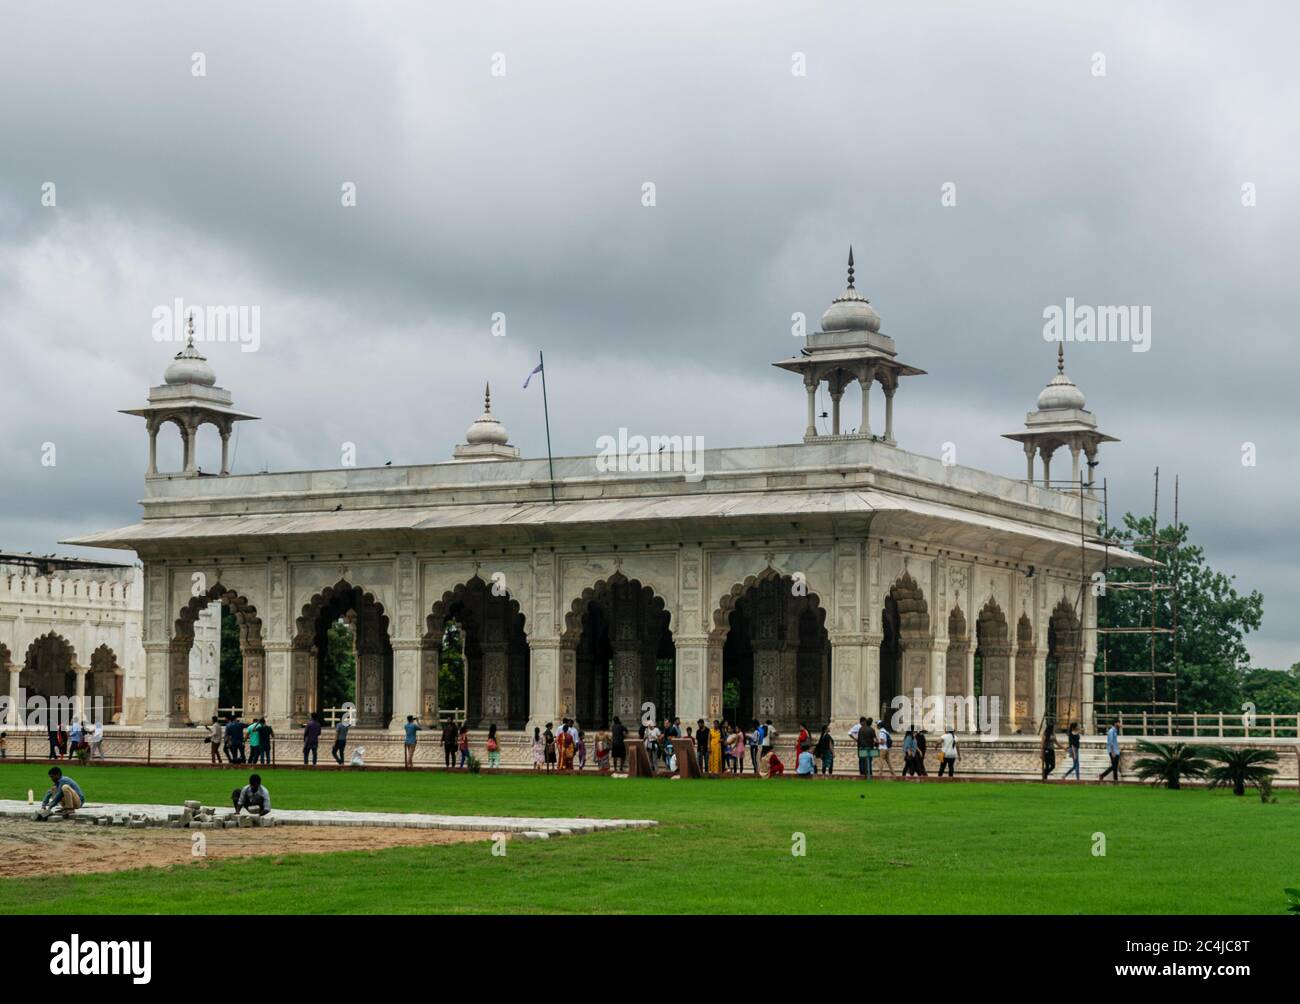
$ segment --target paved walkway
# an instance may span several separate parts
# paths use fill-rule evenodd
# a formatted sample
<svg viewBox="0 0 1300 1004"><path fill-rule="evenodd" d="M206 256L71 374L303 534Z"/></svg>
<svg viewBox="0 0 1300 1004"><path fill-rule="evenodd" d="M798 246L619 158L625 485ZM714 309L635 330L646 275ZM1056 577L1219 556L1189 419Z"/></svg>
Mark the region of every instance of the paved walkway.
<svg viewBox="0 0 1300 1004"><path fill-rule="evenodd" d="M442 815L438 814L329 810L275 809L272 813L277 826L321 826L392 827L514 833L553 836L615 830L647 828L658 825L656 820L592 819L584 818L545 818ZM103 817L123 819L142 816L152 825L164 825L181 817L182 805L103 803L91 801L76 813L75 818L92 822ZM0 800L0 817L29 818L35 806L17 800ZM221 822L233 816L233 808L217 807L212 818Z"/></svg>

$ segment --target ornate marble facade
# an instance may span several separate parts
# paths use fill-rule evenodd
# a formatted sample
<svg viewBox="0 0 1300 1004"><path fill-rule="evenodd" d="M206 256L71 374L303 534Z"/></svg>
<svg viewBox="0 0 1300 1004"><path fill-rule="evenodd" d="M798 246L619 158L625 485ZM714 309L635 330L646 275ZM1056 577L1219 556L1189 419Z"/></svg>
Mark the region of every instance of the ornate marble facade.
<svg viewBox="0 0 1300 1004"><path fill-rule="evenodd" d="M221 602L240 618L246 710L287 727L321 706L323 628L343 616L355 624L358 663L357 704L361 725L397 729L408 713L431 723L439 707L438 662L446 625L453 620L464 636L470 724L520 730L568 716L597 727L616 715L635 724L647 701L682 718L770 717L782 728L831 721L838 728L882 711L896 697L997 697L999 730L1034 732L1046 716L1090 723L1096 611L1086 582L1103 552L1080 543L1080 523L1096 521L1097 503L1085 493L1002 477L903 451L894 444L894 397L899 377L923 373L899 362L874 310L849 281L802 355L776 364L803 375L811 403L802 443L703 451L699 478L639 463L618 471L589 457L520 459L488 406L450 461L407 467L199 477L194 470L148 474L142 522L74 543L136 550L144 564L145 725L178 726L193 714L183 670L196 613ZM879 382L887 395L886 436L872 435L866 397L858 431L838 427L840 398L856 382L865 396ZM197 389L175 385L167 394L188 403L187 430L249 417L228 410L206 415ZM819 436L811 402L823 382L832 387L837 418L833 433ZM216 379L191 346L172 377L212 390ZM1063 402L1077 418L1082 394ZM1111 551L1112 566L1136 559Z"/></svg>

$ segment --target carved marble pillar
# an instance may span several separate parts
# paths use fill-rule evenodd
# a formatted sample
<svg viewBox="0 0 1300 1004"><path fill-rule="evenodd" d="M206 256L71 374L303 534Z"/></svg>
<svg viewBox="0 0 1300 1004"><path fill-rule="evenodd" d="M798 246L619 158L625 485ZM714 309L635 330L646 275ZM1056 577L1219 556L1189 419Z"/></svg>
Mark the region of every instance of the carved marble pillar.
<svg viewBox="0 0 1300 1004"><path fill-rule="evenodd" d="M632 730L640 720L640 709L643 698L640 691L641 675L641 654L635 640L620 639L613 651L613 713L620 718L623 724Z"/></svg>
<svg viewBox="0 0 1300 1004"><path fill-rule="evenodd" d="M16 727L21 724L21 719L25 709L21 706L20 697L20 690L21 666L11 664L7 664L9 705L7 714L5 718L5 724L11 727Z"/></svg>
<svg viewBox="0 0 1300 1004"><path fill-rule="evenodd" d="M499 638L482 643L482 717L478 726L485 729L492 723L504 729L508 705L508 643Z"/></svg>
<svg viewBox="0 0 1300 1004"><path fill-rule="evenodd" d="M169 725L171 654L171 644L167 641L152 641L144 643L146 670L146 714L143 727L150 729L166 729Z"/></svg>
<svg viewBox="0 0 1300 1004"><path fill-rule="evenodd" d="M532 636L530 640L530 659L531 693L529 719L526 727L529 732L536 727L544 727L548 721L555 722L565 716L560 713L563 707L576 708L576 639Z"/></svg>
<svg viewBox="0 0 1300 1004"><path fill-rule="evenodd" d="M716 648L719 666L721 665L721 641L713 646L707 637L675 638L676 662L675 699L676 714L685 723L693 723L704 716L709 706L707 675L711 647Z"/></svg>
<svg viewBox="0 0 1300 1004"><path fill-rule="evenodd" d="M174 728L187 726L189 716L189 698L190 652L193 640L187 639L183 642L177 641L169 645L168 656L169 668L167 686L168 702L166 727Z"/></svg>
<svg viewBox="0 0 1300 1004"><path fill-rule="evenodd" d="M816 420L816 393L818 382L810 374L805 376L805 385L807 393L807 423L805 437L817 437Z"/></svg>
<svg viewBox="0 0 1300 1004"><path fill-rule="evenodd" d="M265 652L261 645L241 646L242 668L242 688L244 713L247 718L258 718L267 714L266 701L266 691Z"/></svg>
<svg viewBox="0 0 1300 1004"><path fill-rule="evenodd" d="M430 728L438 723L439 694L438 690L441 655L441 641L433 641L425 640L420 650L419 693L419 709L418 717L424 728Z"/></svg>
<svg viewBox="0 0 1300 1004"><path fill-rule="evenodd" d="M752 641L753 655L754 694L753 702L756 717L762 722L771 719L781 732L782 726L781 684L783 669L783 654L781 642L774 638L763 638Z"/></svg>
<svg viewBox="0 0 1300 1004"><path fill-rule="evenodd" d="M421 678L422 642L418 638L396 639L391 642L392 656L392 697L391 716L387 726L390 732L399 732L403 730L408 715L414 715L419 722L423 716L421 697Z"/></svg>

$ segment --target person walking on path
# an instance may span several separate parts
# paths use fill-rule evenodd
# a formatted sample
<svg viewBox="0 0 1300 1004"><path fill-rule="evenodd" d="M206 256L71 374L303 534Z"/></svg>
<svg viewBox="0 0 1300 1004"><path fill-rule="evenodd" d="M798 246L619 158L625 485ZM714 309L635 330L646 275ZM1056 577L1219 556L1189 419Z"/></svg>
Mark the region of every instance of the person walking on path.
<svg viewBox="0 0 1300 1004"><path fill-rule="evenodd" d="M255 765L261 762L261 724L254 718L248 725L247 736L249 752L249 764Z"/></svg>
<svg viewBox="0 0 1300 1004"><path fill-rule="evenodd" d="M757 719L752 719L751 724L751 730L747 739L753 771L757 776L759 772L759 762L761 754L763 737L763 728Z"/></svg>
<svg viewBox="0 0 1300 1004"><path fill-rule="evenodd" d="M891 732L887 727L883 719L878 725L879 747L878 768L887 768L890 776L897 776L890 758L890 751L892 747L893 737Z"/></svg>
<svg viewBox="0 0 1300 1004"><path fill-rule="evenodd" d="M240 719L239 713L235 712L226 727L226 735L229 748L230 763L244 763L244 724Z"/></svg>
<svg viewBox="0 0 1300 1004"><path fill-rule="evenodd" d="M927 751L927 738L924 729L916 731L916 741L917 751L915 761L916 770L920 776L927 776L928 774L925 764L925 758Z"/></svg>
<svg viewBox="0 0 1300 1004"><path fill-rule="evenodd" d="M90 757L97 760L103 760L104 756L102 748L103 738L104 734L102 721L97 720L94 724L91 735L90 744Z"/></svg>
<svg viewBox="0 0 1300 1004"><path fill-rule="evenodd" d="M224 736L224 727L216 715L212 716L210 732L208 740L211 764L222 765L222 743Z"/></svg>
<svg viewBox="0 0 1300 1004"><path fill-rule="evenodd" d="M1056 750L1058 746L1054 733L1054 724L1049 718L1044 724L1044 730L1040 748L1042 764L1042 780L1045 782L1056 766Z"/></svg>
<svg viewBox="0 0 1300 1004"><path fill-rule="evenodd" d="M1071 758L1071 765L1065 773L1064 778L1068 778L1072 772L1077 781L1081 781L1080 744L1080 738L1079 727L1077 723L1070 723L1067 739L1069 754Z"/></svg>
<svg viewBox="0 0 1300 1004"><path fill-rule="evenodd" d="M544 764L544 757L545 749L540 727L535 727L534 732L531 749L533 767L534 771L541 770Z"/></svg>
<svg viewBox="0 0 1300 1004"><path fill-rule="evenodd" d="M913 728L907 728L903 742L903 754L904 758L903 777L918 776L916 767L917 745L915 734Z"/></svg>
<svg viewBox="0 0 1300 1004"><path fill-rule="evenodd" d="M268 765L275 765L274 729L265 717L259 718L262 750L262 763Z"/></svg>
<svg viewBox="0 0 1300 1004"><path fill-rule="evenodd" d="M352 725L349 717L346 713L336 725L336 731L335 738L330 750L331 755L339 766L344 766L348 733Z"/></svg>
<svg viewBox="0 0 1300 1004"><path fill-rule="evenodd" d="M955 766L958 756L958 744L954 729L950 726L942 737L941 742L942 757L939 767L939 776L942 777L946 768L950 778L955 777Z"/></svg>
<svg viewBox="0 0 1300 1004"><path fill-rule="evenodd" d="M697 757L702 771L707 774L710 770L709 756L710 746L710 732L703 719L697 719L696 738Z"/></svg>
<svg viewBox="0 0 1300 1004"><path fill-rule="evenodd" d="M308 757L310 756L311 765L315 766L318 761L318 755L319 737L322 730L319 712L312 712L304 730L303 761L304 765L308 765Z"/></svg>
<svg viewBox="0 0 1300 1004"><path fill-rule="evenodd" d="M626 771L626 738L627 730L617 715L613 720L613 725L611 730L612 740L611 753L613 764L613 769L616 774Z"/></svg>
<svg viewBox="0 0 1300 1004"><path fill-rule="evenodd" d="M462 724L457 737L457 742L459 757L459 766L462 768L468 767L470 756L469 731L467 724Z"/></svg>
<svg viewBox="0 0 1300 1004"><path fill-rule="evenodd" d="M869 736L865 733L869 732L868 719L863 715L859 720L849 731L848 735L854 741L858 758L858 772L860 776L870 777L870 767L868 753L870 746Z"/></svg>
<svg viewBox="0 0 1300 1004"><path fill-rule="evenodd" d="M865 776L868 781L873 778L873 761L879 756L879 741L872 718L868 717L865 721L861 721L857 739L861 773L862 765L861 761L865 759Z"/></svg>
<svg viewBox="0 0 1300 1004"><path fill-rule="evenodd" d="M453 721L449 721L442 731L441 737L444 753L444 767L451 770L456 766L457 750L457 728Z"/></svg>
<svg viewBox="0 0 1300 1004"><path fill-rule="evenodd" d="M548 722L543 733L545 772L550 773L555 769L556 761L556 739L553 729L553 723ZM618 727L618 718L615 718L616 728Z"/></svg>
<svg viewBox="0 0 1300 1004"><path fill-rule="evenodd" d="M490 723L486 746L489 768L498 768L500 763L500 758L499 743L497 737L497 727L495 723Z"/></svg>
<svg viewBox="0 0 1300 1004"><path fill-rule="evenodd" d="M579 729L577 733L576 747L577 765L579 770L585 769L587 758L586 735L584 730Z"/></svg>
<svg viewBox="0 0 1300 1004"><path fill-rule="evenodd" d="M413 715L408 715L403 727L404 733L404 765L406 769L412 769L417 740L417 733L423 729Z"/></svg>
<svg viewBox="0 0 1300 1004"><path fill-rule="evenodd" d="M1118 783L1120 776L1120 750L1117 727L1112 723L1106 732L1106 747L1110 762L1110 766L1099 777L1099 781L1103 781L1108 774L1113 774L1114 783Z"/></svg>
<svg viewBox="0 0 1300 1004"><path fill-rule="evenodd" d="M824 725L814 751L814 757L820 764L822 773L828 776L833 773L834 757L834 741L829 732L829 723Z"/></svg>

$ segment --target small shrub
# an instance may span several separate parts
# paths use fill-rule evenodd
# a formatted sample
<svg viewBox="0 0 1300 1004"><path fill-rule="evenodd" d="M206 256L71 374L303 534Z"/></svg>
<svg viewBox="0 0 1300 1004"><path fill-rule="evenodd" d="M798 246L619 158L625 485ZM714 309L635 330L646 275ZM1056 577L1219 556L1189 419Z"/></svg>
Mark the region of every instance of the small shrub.
<svg viewBox="0 0 1300 1004"><path fill-rule="evenodd" d="M1292 888L1286 888L1284 891L1288 900L1288 906L1287 911L1293 914L1300 915L1300 889Z"/></svg>

